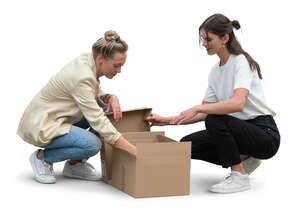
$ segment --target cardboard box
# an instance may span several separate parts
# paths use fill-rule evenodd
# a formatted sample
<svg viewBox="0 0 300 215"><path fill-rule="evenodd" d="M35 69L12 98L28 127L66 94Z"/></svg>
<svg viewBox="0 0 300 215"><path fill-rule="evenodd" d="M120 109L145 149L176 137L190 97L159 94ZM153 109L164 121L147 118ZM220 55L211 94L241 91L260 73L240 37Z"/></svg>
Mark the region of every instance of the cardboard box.
<svg viewBox="0 0 300 215"><path fill-rule="evenodd" d="M148 123L144 120L151 112L151 108L143 108L124 111L122 120L116 123L113 119L112 114L108 114L108 117L120 133L131 143L137 147L137 158L124 151L104 142L101 152L101 162L105 164L105 172L103 180L126 193L134 197L148 197L161 196L184 195L188 195L190 191L190 168L191 142L177 142L165 136L163 131L151 132Z"/></svg>

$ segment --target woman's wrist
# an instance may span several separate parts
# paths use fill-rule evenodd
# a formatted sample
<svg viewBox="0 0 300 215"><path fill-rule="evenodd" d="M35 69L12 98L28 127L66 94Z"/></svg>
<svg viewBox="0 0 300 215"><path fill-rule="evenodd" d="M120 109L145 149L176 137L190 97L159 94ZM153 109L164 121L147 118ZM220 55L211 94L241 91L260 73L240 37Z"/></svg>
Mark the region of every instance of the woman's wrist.
<svg viewBox="0 0 300 215"><path fill-rule="evenodd" d="M130 143L122 136L120 136L117 140L114 145L117 147L126 151L133 155L136 155L136 147Z"/></svg>
<svg viewBox="0 0 300 215"><path fill-rule="evenodd" d="M198 115L198 113L203 113L203 104L202 104L195 106L195 109Z"/></svg>
<svg viewBox="0 0 300 215"><path fill-rule="evenodd" d="M118 96L111 94L107 94L109 95L108 98L108 102L110 102L110 100L115 98L116 97Z"/></svg>
<svg viewBox="0 0 300 215"><path fill-rule="evenodd" d="M100 99L104 102L102 103L108 104L108 103L111 98L112 94L106 94L102 96L100 96Z"/></svg>

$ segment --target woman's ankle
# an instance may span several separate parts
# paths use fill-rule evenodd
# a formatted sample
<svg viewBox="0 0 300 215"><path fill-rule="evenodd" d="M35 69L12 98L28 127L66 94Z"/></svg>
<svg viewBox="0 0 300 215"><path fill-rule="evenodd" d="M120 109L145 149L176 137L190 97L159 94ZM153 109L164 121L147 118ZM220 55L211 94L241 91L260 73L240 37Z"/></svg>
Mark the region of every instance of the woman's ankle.
<svg viewBox="0 0 300 215"><path fill-rule="evenodd" d="M244 175L246 175L246 173L244 169L242 164L241 163L236 165L231 166L231 171L235 171L240 173Z"/></svg>
<svg viewBox="0 0 300 215"><path fill-rule="evenodd" d="M251 156L242 154L240 156L241 161L243 161L249 158Z"/></svg>
<svg viewBox="0 0 300 215"><path fill-rule="evenodd" d="M74 165L78 163L81 163L83 161L81 160L70 160L67 162L71 165Z"/></svg>
<svg viewBox="0 0 300 215"><path fill-rule="evenodd" d="M40 149L37 154L37 158L40 160L43 160L43 150Z"/></svg>

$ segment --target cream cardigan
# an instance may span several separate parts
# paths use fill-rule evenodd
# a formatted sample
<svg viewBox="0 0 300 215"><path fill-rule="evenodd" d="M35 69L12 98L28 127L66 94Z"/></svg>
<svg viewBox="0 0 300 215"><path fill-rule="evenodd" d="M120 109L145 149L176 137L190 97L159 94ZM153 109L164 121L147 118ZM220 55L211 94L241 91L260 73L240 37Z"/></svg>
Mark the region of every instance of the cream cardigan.
<svg viewBox="0 0 300 215"><path fill-rule="evenodd" d="M54 138L68 133L70 129L71 125L81 120L83 115L92 127L102 136L107 143L113 144L121 135L114 127L105 115L104 111L98 106L97 100L101 96L105 94L100 87L96 75L96 68L92 53L81 55L62 68L33 99L24 112L19 124L17 134L25 141L36 146L45 146Z"/></svg>

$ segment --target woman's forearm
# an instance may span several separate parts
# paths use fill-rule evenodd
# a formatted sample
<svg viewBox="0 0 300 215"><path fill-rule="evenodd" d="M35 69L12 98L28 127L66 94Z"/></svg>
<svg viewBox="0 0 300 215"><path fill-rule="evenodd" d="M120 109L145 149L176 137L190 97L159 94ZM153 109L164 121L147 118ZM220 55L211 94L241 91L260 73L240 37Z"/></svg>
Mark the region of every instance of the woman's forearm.
<svg viewBox="0 0 300 215"><path fill-rule="evenodd" d="M208 103L197 106L199 107L198 110L199 113L212 114L227 114L237 112L241 112L243 109L244 105L240 102L237 100L233 98L227 100L214 103Z"/></svg>
<svg viewBox="0 0 300 215"><path fill-rule="evenodd" d="M182 123L182 125L191 124L204 121L207 115L206 113L198 113L198 114L193 117L193 118Z"/></svg>
<svg viewBox="0 0 300 215"><path fill-rule="evenodd" d="M196 115L191 119L183 123L182 124L182 125L191 124L199 122L204 121L207 115L206 113L199 113ZM169 117L163 117L163 119L167 124L168 125L174 125L170 123L176 116L171 116Z"/></svg>
<svg viewBox="0 0 300 215"><path fill-rule="evenodd" d="M203 102L203 104L198 106L197 111L197 112L201 113L212 114L220 114L220 115L238 112L242 112L246 104L249 93L250 92L246 89L242 88L239 88L234 90L234 95L232 98L222 101L214 103L211 103Z"/></svg>

